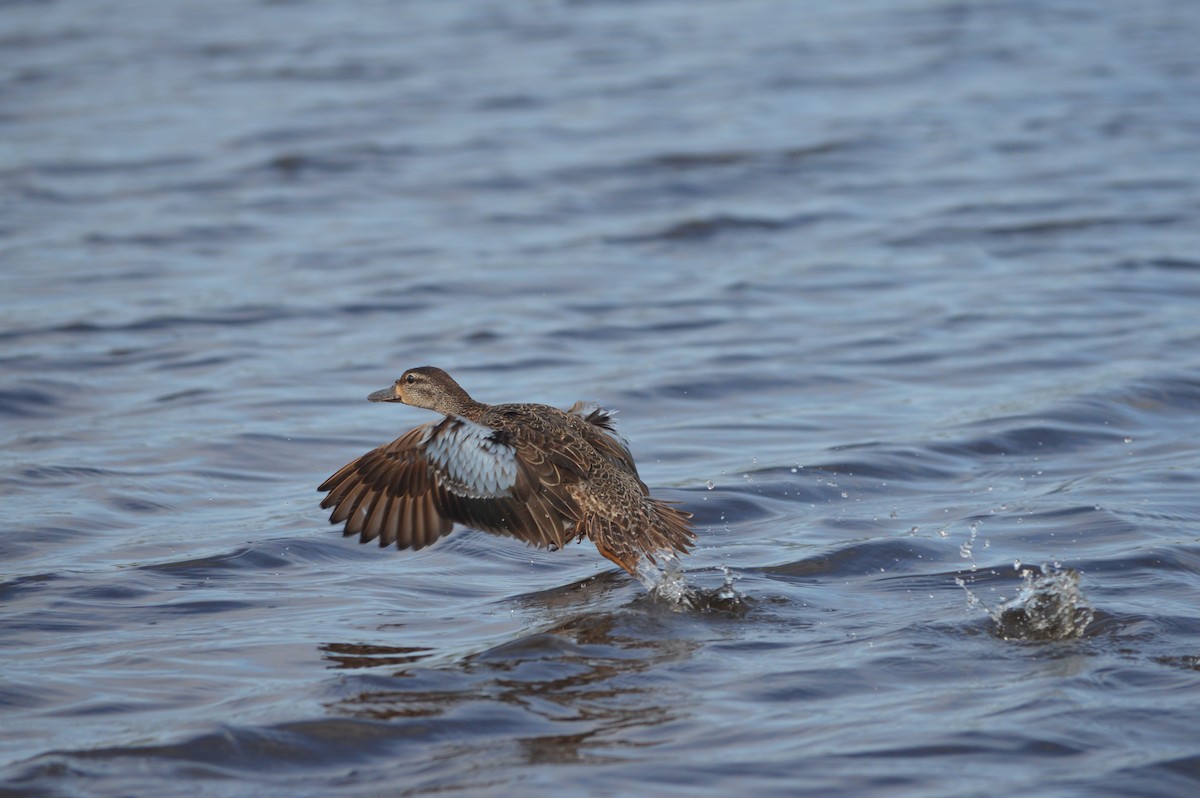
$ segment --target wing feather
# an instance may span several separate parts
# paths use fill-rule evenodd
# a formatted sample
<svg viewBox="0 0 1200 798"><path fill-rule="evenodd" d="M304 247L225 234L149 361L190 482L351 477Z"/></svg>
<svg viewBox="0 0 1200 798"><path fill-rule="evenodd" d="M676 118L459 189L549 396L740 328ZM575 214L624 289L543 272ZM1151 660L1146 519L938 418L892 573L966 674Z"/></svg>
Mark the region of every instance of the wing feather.
<svg viewBox="0 0 1200 798"><path fill-rule="evenodd" d="M579 511L573 497L559 489L564 483L577 482L585 472L582 457L560 454L546 455L553 449L536 435L522 436L519 442L508 443L509 436L461 417L447 417L439 422L418 427L386 445L369 452L338 470L320 486L327 494L320 506L332 509L330 522L344 525L344 535L357 536L363 543L378 539L381 546L420 549L452 531L454 521L492 533L507 534L540 547L564 546L565 528Z"/></svg>

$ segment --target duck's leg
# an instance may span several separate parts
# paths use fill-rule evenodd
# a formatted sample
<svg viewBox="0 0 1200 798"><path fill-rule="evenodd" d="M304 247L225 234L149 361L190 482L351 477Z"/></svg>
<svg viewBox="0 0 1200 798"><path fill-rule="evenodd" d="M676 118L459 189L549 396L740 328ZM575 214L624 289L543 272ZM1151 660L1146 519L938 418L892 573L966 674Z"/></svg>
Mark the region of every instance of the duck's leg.
<svg viewBox="0 0 1200 798"><path fill-rule="evenodd" d="M625 560L607 548L604 544L599 541L594 541L598 550L603 556L616 564L633 576L637 576L636 570L637 558L634 554L631 560Z"/></svg>

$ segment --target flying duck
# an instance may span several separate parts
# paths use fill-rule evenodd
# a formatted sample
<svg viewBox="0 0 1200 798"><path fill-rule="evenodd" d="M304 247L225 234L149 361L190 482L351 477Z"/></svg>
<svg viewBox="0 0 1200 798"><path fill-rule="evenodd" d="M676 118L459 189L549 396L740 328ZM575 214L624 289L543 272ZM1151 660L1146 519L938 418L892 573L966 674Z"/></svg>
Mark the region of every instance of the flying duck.
<svg viewBox="0 0 1200 798"><path fill-rule="evenodd" d="M344 524L344 536L358 535L362 544L378 538L380 546L419 549L450 533L455 522L487 532L512 536L537 547L558 550L572 539L590 538L602 555L634 575L642 557L654 563L656 554L686 553L696 538L689 522L692 515L649 495L624 440L616 433L612 412L579 401L568 410L532 403L489 405L475 401L442 369L426 366L410 369L390 387L370 394L369 401L398 402L435 411L445 418L418 427L347 464L321 484L322 508L332 508L330 523Z"/></svg>

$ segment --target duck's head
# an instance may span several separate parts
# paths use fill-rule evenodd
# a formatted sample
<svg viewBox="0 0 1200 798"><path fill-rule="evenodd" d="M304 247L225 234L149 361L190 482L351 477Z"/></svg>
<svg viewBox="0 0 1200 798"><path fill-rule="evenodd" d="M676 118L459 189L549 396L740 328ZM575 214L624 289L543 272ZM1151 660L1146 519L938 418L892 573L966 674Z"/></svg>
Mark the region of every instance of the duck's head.
<svg viewBox="0 0 1200 798"><path fill-rule="evenodd" d="M472 406L476 404L466 392L444 371L435 367L425 366L408 370L390 387L372 393L367 397L371 402L398 402L439 412L445 415L462 415Z"/></svg>

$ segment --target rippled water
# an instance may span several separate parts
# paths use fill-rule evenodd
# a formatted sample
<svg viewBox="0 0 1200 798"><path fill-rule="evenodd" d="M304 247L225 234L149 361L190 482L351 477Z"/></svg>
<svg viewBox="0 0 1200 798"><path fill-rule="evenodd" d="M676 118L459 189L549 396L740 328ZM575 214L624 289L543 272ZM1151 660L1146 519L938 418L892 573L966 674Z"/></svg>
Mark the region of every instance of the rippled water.
<svg viewBox="0 0 1200 798"><path fill-rule="evenodd" d="M819 2L247 3L65 0L0 7L0 406L5 523L0 540L0 793L19 795L996 795L1196 795L1200 780L1200 49L1200 6L1190 2ZM466 529L416 554L356 546L327 524L314 487L338 466L430 416L364 400L408 366L440 364L482 401L602 402L615 408L648 484L695 512L701 543L654 596L584 544L551 554Z"/></svg>

